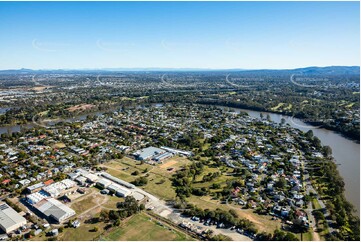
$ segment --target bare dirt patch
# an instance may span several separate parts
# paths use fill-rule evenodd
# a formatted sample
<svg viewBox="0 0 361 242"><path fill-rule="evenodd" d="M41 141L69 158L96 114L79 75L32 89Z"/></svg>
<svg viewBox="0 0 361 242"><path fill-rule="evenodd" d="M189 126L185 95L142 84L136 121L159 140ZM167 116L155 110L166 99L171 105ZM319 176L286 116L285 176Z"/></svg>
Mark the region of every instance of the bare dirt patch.
<svg viewBox="0 0 361 242"><path fill-rule="evenodd" d="M161 165L160 168L165 169L170 167L178 163L176 160L172 160L168 161L168 162Z"/></svg>
<svg viewBox="0 0 361 242"><path fill-rule="evenodd" d="M39 92L44 91L46 89L50 89L54 87L52 86L39 86L31 88L28 90L33 90Z"/></svg>
<svg viewBox="0 0 361 242"><path fill-rule="evenodd" d="M66 146L64 143L60 142L61 143L57 143L53 145L53 148L59 149L67 147Z"/></svg>
<svg viewBox="0 0 361 242"><path fill-rule="evenodd" d="M80 111L85 111L90 109L94 107L95 107L95 105L89 104L81 104L74 106L67 108L67 110L71 112Z"/></svg>

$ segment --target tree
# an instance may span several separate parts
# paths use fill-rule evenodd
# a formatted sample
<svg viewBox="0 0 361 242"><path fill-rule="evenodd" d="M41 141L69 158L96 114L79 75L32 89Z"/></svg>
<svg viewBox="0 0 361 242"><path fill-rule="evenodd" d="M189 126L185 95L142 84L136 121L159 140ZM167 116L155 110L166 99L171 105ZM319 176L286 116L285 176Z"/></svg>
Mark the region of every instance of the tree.
<svg viewBox="0 0 361 242"><path fill-rule="evenodd" d="M312 130L308 130L310 131L306 132L306 136L308 139L312 139L313 137L313 131Z"/></svg>
<svg viewBox="0 0 361 242"><path fill-rule="evenodd" d="M132 172L131 175L135 176L139 175L139 171L135 170L137 171Z"/></svg>
<svg viewBox="0 0 361 242"><path fill-rule="evenodd" d="M267 114L267 121L271 121L271 118L269 114Z"/></svg>
<svg viewBox="0 0 361 242"><path fill-rule="evenodd" d="M287 122L286 121L283 117L281 120L281 125L283 125Z"/></svg>
<svg viewBox="0 0 361 242"><path fill-rule="evenodd" d="M142 210L140 211L145 210L145 205L144 204L140 204L139 207L139 209Z"/></svg>
<svg viewBox="0 0 361 242"><path fill-rule="evenodd" d="M332 148L329 146L324 146L323 149L323 153L326 157L330 157L332 154Z"/></svg>
<svg viewBox="0 0 361 242"><path fill-rule="evenodd" d="M286 186L287 182L285 179L286 178L281 177L275 184L275 187L281 188L282 189Z"/></svg>
<svg viewBox="0 0 361 242"><path fill-rule="evenodd" d="M293 234L288 232L286 233L282 231L278 230L275 230L273 235L272 240L277 241L298 241L298 238Z"/></svg>
<svg viewBox="0 0 361 242"><path fill-rule="evenodd" d="M136 178L132 183L137 186L143 186L147 184L148 182L147 178L143 176L143 177Z"/></svg>
<svg viewBox="0 0 361 242"><path fill-rule="evenodd" d="M114 226L120 226L121 221L122 220L118 219L114 222Z"/></svg>
<svg viewBox="0 0 361 242"><path fill-rule="evenodd" d="M228 236L221 234L219 234L214 236L210 239L213 241L232 241L232 239Z"/></svg>
<svg viewBox="0 0 361 242"><path fill-rule="evenodd" d="M318 222L320 220L324 220L325 219L324 215L321 211L317 210L314 210L312 213Z"/></svg>
<svg viewBox="0 0 361 242"><path fill-rule="evenodd" d="M101 221L105 221L105 222L109 220L109 215L108 211L104 210L102 210L100 214L99 218Z"/></svg>

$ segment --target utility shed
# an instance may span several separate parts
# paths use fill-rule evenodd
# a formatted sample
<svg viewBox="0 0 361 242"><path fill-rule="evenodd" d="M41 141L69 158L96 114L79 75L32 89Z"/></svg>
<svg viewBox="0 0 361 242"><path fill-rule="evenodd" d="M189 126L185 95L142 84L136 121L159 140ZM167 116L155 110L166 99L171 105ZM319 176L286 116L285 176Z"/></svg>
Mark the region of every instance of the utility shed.
<svg viewBox="0 0 361 242"><path fill-rule="evenodd" d="M24 225L26 225L26 219L19 214L12 208L7 204L5 203L0 203L0 228L7 233L9 233L15 230Z"/></svg>

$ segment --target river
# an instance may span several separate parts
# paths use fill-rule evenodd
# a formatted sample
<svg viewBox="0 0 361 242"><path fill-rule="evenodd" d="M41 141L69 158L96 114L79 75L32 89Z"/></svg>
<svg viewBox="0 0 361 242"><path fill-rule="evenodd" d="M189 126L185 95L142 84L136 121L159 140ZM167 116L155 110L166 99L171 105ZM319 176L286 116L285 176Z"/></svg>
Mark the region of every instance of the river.
<svg viewBox="0 0 361 242"><path fill-rule="evenodd" d="M288 124L303 131L307 132L308 130L312 130L314 135L318 137L323 145L327 145L332 148L332 152L337 164L339 164L338 169L345 182L345 195L347 200L353 204L357 211L360 211L360 144L357 143L344 137L338 133L325 129L309 125L298 119L283 115L274 113L262 112L264 116L269 115L272 121L280 123L282 118L284 118ZM23 127L27 128L35 126L33 124L29 124L25 125L20 125L0 127L0 134L4 133L19 132ZM243 109L231 108L237 112L243 111L248 113L252 117L259 118L261 112ZM67 121L82 120L86 119L86 114L73 118L65 120ZM99 115L104 112L95 112L94 115ZM217 106L223 109L228 107ZM54 123L47 123L51 125Z"/></svg>
<svg viewBox="0 0 361 242"><path fill-rule="evenodd" d="M280 123L283 117L289 125L293 127L301 130L305 132L312 130L314 135L318 137L323 145L327 145L331 147L333 156L335 159L337 164L339 164L338 169L345 182L345 193L346 199L354 205L358 212L360 211L360 145L354 141L346 138L336 132L313 126L307 124L298 119L279 114L234 108L230 108L238 112L242 111L248 113L251 117L260 118L260 113L263 113L264 116L269 115L272 121ZM226 107L218 106L221 108L228 108Z"/></svg>

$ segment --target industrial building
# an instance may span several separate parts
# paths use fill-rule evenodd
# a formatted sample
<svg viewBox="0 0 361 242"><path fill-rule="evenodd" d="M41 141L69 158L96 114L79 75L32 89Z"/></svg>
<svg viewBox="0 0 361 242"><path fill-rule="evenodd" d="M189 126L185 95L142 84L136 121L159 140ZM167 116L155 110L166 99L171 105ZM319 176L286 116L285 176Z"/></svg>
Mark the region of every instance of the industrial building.
<svg viewBox="0 0 361 242"><path fill-rule="evenodd" d="M117 196L121 197L125 197L130 195L131 193L132 192L127 189L119 185L113 183L107 187L108 190L115 193Z"/></svg>
<svg viewBox="0 0 361 242"><path fill-rule="evenodd" d="M110 181L107 179L101 178L103 179L98 180L97 185L98 187L103 188L103 189L108 187L108 186L112 184L111 181Z"/></svg>
<svg viewBox="0 0 361 242"><path fill-rule="evenodd" d="M34 207L48 218L54 219L56 222L60 223L73 216L76 214L75 211L59 201L53 198L45 198L37 203Z"/></svg>
<svg viewBox="0 0 361 242"><path fill-rule="evenodd" d="M161 163L163 160L173 157L173 154L169 152L165 152L167 153L163 153L154 157L153 160L159 163Z"/></svg>
<svg viewBox="0 0 361 242"><path fill-rule="evenodd" d="M134 155L138 160L149 160L158 155L165 153L166 151L162 149L154 147L148 147L137 151Z"/></svg>
<svg viewBox="0 0 361 242"><path fill-rule="evenodd" d="M103 189L104 189L108 190L120 197L125 197L131 195L132 192L123 186L104 178L102 178L97 182L97 186ZM104 193L106 192L103 190L103 194Z"/></svg>
<svg viewBox="0 0 361 242"><path fill-rule="evenodd" d="M33 193L41 190L45 185L43 182L39 182L41 183L37 183L31 186L27 187L27 191L30 193Z"/></svg>
<svg viewBox="0 0 361 242"><path fill-rule="evenodd" d="M86 182L93 183L97 182L99 179L99 177L98 176L87 171L83 169L79 168L74 172L77 174L78 174L78 178L81 177L82 177L86 178Z"/></svg>
<svg viewBox="0 0 361 242"><path fill-rule="evenodd" d="M76 183L73 181L69 179L64 179L64 180L52 184L41 189L48 193L51 197L57 197L61 195L66 195L64 194L68 192L67 190L71 188L76 188Z"/></svg>
<svg viewBox="0 0 361 242"><path fill-rule="evenodd" d="M7 204L5 203L0 203L0 227L4 232L9 233L17 229L22 226L26 225L26 219L23 217Z"/></svg>
<svg viewBox="0 0 361 242"><path fill-rule="evenodd" d="M27 201L30 205L34 205L41 201L42 200L49 197L49 194L44 191L41 190L41 191L33 193L27 196Z"/></svg>
<svg viewBox="0 0 361 242"><path fill-rule="evenodd" d="M83 185L87 184L86 183L87 178L86 178L82 176L78 176L75 180L78 184Z"/></svg>
<svg viewBox="0 0 361 242"><path fill-rule="evenodd" d="M104 172L100 175L103 177L113 182L123 186L127 188L128 188L132 189L136 187L132 184L117 178L105 172Z"/></svg>
<svg viewBox="0 0 361 242"><path fill-rule="evenodd" d="M188 156L188 157L193 155L193 153L191 152L186 151L172 148L164 146L161 146L160 148L167 151L172 153L175 154L183 155Z"/></svg>

